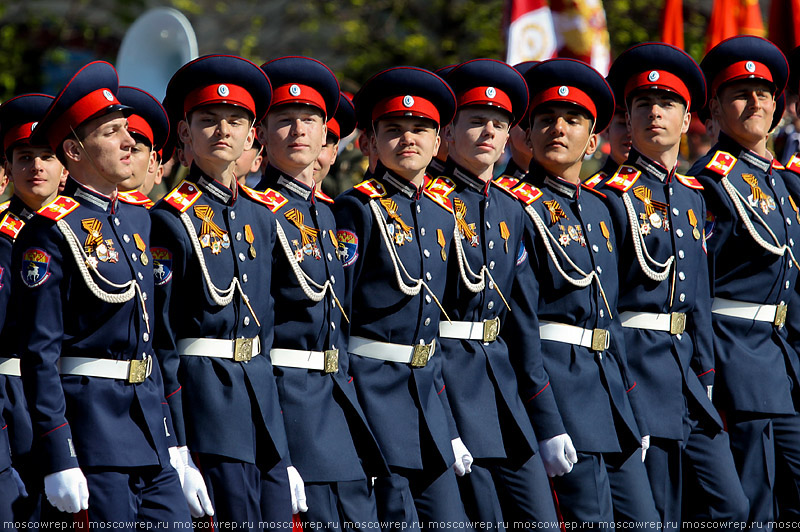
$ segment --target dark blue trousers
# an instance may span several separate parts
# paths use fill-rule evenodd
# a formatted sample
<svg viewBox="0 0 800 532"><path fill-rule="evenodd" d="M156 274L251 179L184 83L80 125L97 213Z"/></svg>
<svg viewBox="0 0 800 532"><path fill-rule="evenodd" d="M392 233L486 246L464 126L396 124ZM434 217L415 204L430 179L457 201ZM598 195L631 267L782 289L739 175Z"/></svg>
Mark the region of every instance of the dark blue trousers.
<svg viewBox="0 0 800 532"><path fill-rule="evenodd" d="M11 468L7 468L0 472L0 524L14 522L14 516L12 510L12 502L18 497L19 493L18 488L12 476ZM16 530L12 524L11 530Z"/></svg>
<svg viewBox="0 0 800 532"><path fill-rule="evenodd" d="M325 483L305 483L305 489L308 507L308 512L301 514L304 530L318 530L332 532L340 532L346 529L379 531L376 501L370 481L366 480Z"/></svg>

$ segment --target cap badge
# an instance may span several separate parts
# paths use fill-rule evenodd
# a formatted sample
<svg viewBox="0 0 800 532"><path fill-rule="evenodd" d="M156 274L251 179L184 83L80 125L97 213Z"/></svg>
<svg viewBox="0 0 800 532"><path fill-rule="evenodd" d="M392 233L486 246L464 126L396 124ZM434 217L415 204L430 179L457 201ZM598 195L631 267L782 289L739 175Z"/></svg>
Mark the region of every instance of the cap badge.
<svg viewBox="0 0 800 532"><path fill-rule="evenodd" d="M222 84L220 86L219 84L217 91L219 96L223 97L227 97L230 93L229 89L226 85Z"/></svg>
<svg viewBox="0 0 800 532"><path fill-rule="evenodd" d="M113 95L108 89L104 89L103 91L103 95L108 101L112 101L114 100L114 96Z"/></svg>
<svg viewBox="0 0 800 532"><path fill-rule="evenodd" d="M414 104L415 103L414 98L410 95L406 95L403 99L402 104L403 102L403 106L407 108L411 108Z"/></svg>
<svg viewBox="0 0 800 532"><path fill-rule="evenodd" d="M495 98L496 94L496 89L493 87L488 87L485 92L486 96L491 99Z"/></svg>
<svg viewBox="0 0 800 532"><path fill-rule="evenodd" d="M566 86L560 86L558 90L558 95L564 97L568 95L569 95L569 88Z"/></svg>
<svg viewBox="0 0 800 532"><path fill-rule="evenodd" d="M655 82L659 80L660 76L659 72L655 71L651 71L648 76L648 80L651 82Z"/></svg>
<svg viewBox="0 0 800 532"><path fill-rule="evenodd" d="M752 73L756 71L755 64L751 61L747 61L745 65L745 69L749 72Z"/></svg>
<svg viewBox="0 0 800 532"><path fill-rule="evenodd" d="M295 97L299 96L301 94L301 90L299 86L296 84L294 84L290 86L289 91L290 95L294 96Z"/></svg>

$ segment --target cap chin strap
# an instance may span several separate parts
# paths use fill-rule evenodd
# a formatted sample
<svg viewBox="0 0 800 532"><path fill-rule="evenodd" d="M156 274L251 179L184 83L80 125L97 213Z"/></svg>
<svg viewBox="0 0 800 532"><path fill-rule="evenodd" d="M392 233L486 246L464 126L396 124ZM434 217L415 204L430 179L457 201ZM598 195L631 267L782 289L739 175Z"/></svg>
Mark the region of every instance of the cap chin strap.
<svg viewBox="0 0 800 532"><path fill-rule="evenodd" d="M98 176L102 177L103 175L99 168L96 164L93 158L86 148L82 141L78 136L74 129L70 125L70 130L78 143L81 149L98 175Z"/></svg>

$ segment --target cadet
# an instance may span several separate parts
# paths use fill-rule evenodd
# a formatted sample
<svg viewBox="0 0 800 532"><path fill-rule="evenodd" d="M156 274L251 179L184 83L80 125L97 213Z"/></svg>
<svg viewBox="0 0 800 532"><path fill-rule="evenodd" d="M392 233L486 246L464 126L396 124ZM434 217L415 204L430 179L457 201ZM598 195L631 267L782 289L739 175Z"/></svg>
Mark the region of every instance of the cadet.
<svg viewBox="0 0 800 532"><path fill-rule="evenodd" d="M162 106L153 96L142 90L134 87L121 86L119 90L118 97L121 103L134 109L134 113L128 117L129 127L129 132L136 142L131 154L132 161L133 175L118 186L121 191L129 191L128 196L139 200L149 209L154 203L145 196L153 187L155 178L161 164L162 150L169 136L170 125L166 112Z"/></svg>
<svg viewBox="0 0 800 532"><path fill-rule="evenodd" d="M135 143L127 131L126 108L117 101L118 77L112 65L97 61L82 67L60 92L34 130L30 142L33 146L47 142L71 174L63 193L27 221L12 249L12 296L9 308L18 317L15 327L23 384L33 424L33 455L44 477L44 493L52 505L62 511L73 513L88 509L81 519L92 523L125 522L132 531L139 523L167 523L179 529L190 524L178 474L170 464L170 447L174 442L159 366L153 360L151 341L154 326L152 270L147 246L151 228L147 211L117 195L116 185L131 175L131 149Z"/></svg>
<svg viewBox="0 0 800 532"><path fill-rule="evenodd" d="M512 128L525 117L528 101L527 85L521 75L505 63L490 59L476 59L457 66L448 73L446 79L456 94L458 106L454 121L445 128L449 157L441 176L435 178L426 189L454 216L457 232L448 251L450 258L443 307L452 321L440 321L439 331L444 380L459 433L475 458L471 474L459 480L462 496L471 519L495 525L504 521L501 504L507 506L505 521L558 523L547 476L537 450L536 437L521 398L506 342L499 333L509 300L518 294L517 275L533 275L529 267L523 266L525 215L512 191L492 185L494 165L502 154Z"/></svg>
<svg viewBox="0 0 800 532"><path fill-rule="evenodd" d="M525 72L530 94L527 136L534 155L524 184L515 184L513 180L504 180L522 199L535 237L528 260L535 276L532 283L521 290L532 299L525 307L512 306L508 326L509 351L523 353L526 358L538 356L530 351L540 348L561 417L532 415L542 458L553 483L563 515L569 521L601 523L628 521L644 526L658 519L642 462L649 432L641 417L637 384L629 377L617 312L616 241L604 195L581 185L579 175L584 156L596 150L598 134L609 125L615 102L607 82L592 68L576 60L556 59L542 62ZM532 328L527 315L535 316Z"/></svg>
<svg viewBox="0 0 800 532"><path fill-rule="evenodd" d="M624 51L612 65L608 78L618 102L626 107L633 145L627 160L598 188L608 194L619 251L620 292L618 305L619 317L623 328L631 373L641 388L651 440L646 464L652 492L664 526L681 522L682 500L701 509L696 517L727 522L746 521L748 504L737 478L727 435L711 400L714 377L714 352L710 297L702 223L706 209L701 192L703 187L696 179L676 173L681 136L689 129L690 112L702 107L705 101L705 80L699 66L684 51L663 43L644 43Z"/></svg>
<svg viewBox="0 0 800 532"><path fill-rule="evenodd" d="M355 129L355 110L352 101L344 92L340 92L338 105L333 116L329 117L326 124L327 128L327 134L325 142L315 163L313 177L316 184L316 194L323 199L328 197L321 191L321 183L328 175L332 166L336 161L338 153L340 140L350 135Z"/></svg>
<svg viewBox="0 0 800 532"><path fill-rule="evenodd" d="M2 144L7 174L13 185L14 194L0 218L0 270L10 275L12 246L19 232L38 210L56 198L61 180L67 172L50 147L46 145L34 146L29 143L33 126L44 116L54 97L42 94L25 94L6 101L0 108L0 129L3 133ZM13 465L29 489L22 489L30 495L20 497L14 504L14 522L32 522L38 520L40 503L41 479L31 455L32 439L31 421L23 391L18 359L15 348L15 313L6 313L11 289L10 278L0 285L0 321L3 331L0 341L4 357L0 359L0 396L5 396L4 415L7 419Z"/></svg>
<svg viewBox="0 0 800 532"><path fill-rule="evenodd" d="M362 129L373 129L372 144L379 157L374 176L338 197L333 207L338 226L337 238L343 255L347 291L345 308L350 319L350 369L361 405L391 469L391 477L376 479L375 486L380 521L392 523L392 528L441 526L440 522L469 529L452 466L462 475L469 469L471 457L458 436L441 377L441 360L436 343L449 246L455 226L452 214L422 192L426 169L439 144L439 128L451 122L456 104L452 91L442 79L428 71L411 67L390 68L370 78L355 96L357 122Z"/></svg>
<svg viewBox="0 0 800 532"><path fill-rule="evenodd" d="M369 480L372 476L388 474L383 458L356 398L356 391L348 371L346 324L341 302L345 294L344 271L335 233L336 225L330 205L334 202L319 192L314 177L314 167L326 138L326 117L334 115L340 98L339 85L333 72L320 62L307 57L283 57L265 63L262 67L274 86L273 103L258 130L267 151L268 165L257 188L268 202L269 211L276 217L278 240L273 256L271 292L275 302L275 335L270 354L276 378L292 461L304 482L307 505L299 506L304 522L338 531L347 521L359 527L378 528L375 499Z"/></svg>
<svg viewBox="0 0 800 532"><path fill-rule="evenodd" d="M631 138L627 122L625 107L617 100L613 117L607 131L608 135L608 143L610 147L610 152L603 165L599 171L585 181L586 185L592 188L596 187L615 174L618 167L626 161L631 148Z"/></svg>
<svg viewBox="0 0 800 532"><path fill-rule="evenodd" d="M690 171L702 183L706 206L705 238L711 282L714 351L716 356L714 403L725 415L733 455L745 494L750 502L750 519L759 522L773 521L773 475L777 456L786 462L795 486L800 480L800 420L796 395L799 386L797 372L791 365L797 356L789 344L784 326L788 303L796 287L797 263L792 249L796 240L800 241L800 221L795 208L800 198L789 194L781 172L773 170L765 142L774 115L775 100L784 89L788 73L786 58L772 43L758 37L742 36L723 41L710 51L700 64L710 88L710 112L720 127L719 141Z"/></svg>
<svg viewBox="0 0 800 532"><path fill-rule="evenodd" d="M173 417L185 476L184 489L190 497L192 516L213 515L216 522L245 523L261 528L264 522L287 523L291 518L286 439L271 363L266 355L273 337L273 303L268 291L271 274L271 252L275 240L274 223L263 215L262 197L237 183L232 169L244 148L249 147L255 136L254 124L266 114L272 92L266 76L254 63L235 56L208 55L189 62L176 72L167 86L168 115L184 117L175 124L180 139L194 155L188 176L152 208L157 314L159 318L155 350L164 369L167 398Z"/></svg>
<svg viewBox="0 0 800 532"><path fill-rule="evenodd" d="M527 145L526 132L524 128L525 124L521 122L513 126L510 131L507 145L510 155L508 162L501 175L511 177L515 179L522 179L527 173L532 157L531 148ZM532 67L539 63L539 61L527 61L516 64L513 68L523 76Z"/></svg>

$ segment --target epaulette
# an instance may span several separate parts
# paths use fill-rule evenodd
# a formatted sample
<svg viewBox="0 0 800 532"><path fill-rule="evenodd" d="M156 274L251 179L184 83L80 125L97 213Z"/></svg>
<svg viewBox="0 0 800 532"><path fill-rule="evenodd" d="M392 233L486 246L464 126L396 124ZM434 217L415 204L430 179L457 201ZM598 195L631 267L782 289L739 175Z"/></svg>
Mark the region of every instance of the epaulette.
<svg viewBox="0 0 800 532"><path fill-rule="evenodd" d="M530 205L539 199L544 194L537 187L525 182L521 182L511 190L516 197L526 205Z"/></svg>
<svg viewBox="0 0 800 532"><path fill-rule="evenodd" d="M240 185L240 189L250 198L266 206L271 212L275 213L284 205L288 202L288 199L279 192L269 188L262 192L255 190L243 185Z"/></svg>
<svg viewBox="0 0 800 532"><path fill-rule="evenodd" d="M451 192L455 189L455 185L448 177L440 176L430 181L423 189L423 193L439 205L449 212L453 213L453 208L451 200L448 197Z"/></svg>
<svg viewBox="0 0 800 532"><path fill-rule="evenodd" d="M382 197L386 195L386 190L380 182L373 178L364 181L354 186L355 189L372 199Z"/></svg>
<svg viewBox="0 0 800 532"><path fill-rule="evenodd" d="M800 174L800 154L796 153L791 156L791 157L785 166L785 169L789 170L798 174Z"/></svg>
<svg viewBox="0 0 800 532"><path fill-rule="evenodd" d="M593 188L593 187L589 186L582 182L581 187L582 190L586 190L599 196L603 198L607 198L606 194Z"/></svg>
<svg viewBox="0 0 800 532"><path fill-rule="evenodd" d="M737 159L729 153L718 150L714 155L706 166L706 168L724 177L730 172L737 162Z"/></svg>
<svg viewBox="0 0 800 532"><path fill-rule="evenodd" d="M185 180L183 181L166 196L165 195L164 201L182 213L191 207L202 195L202 191L194 184Z"/></svg>
<svg viewBox="0 0 800 532"><path fill-rule="evenodd" d="M785 168L777 159L773 159L772 162L772 168L774 169L781 170L785 170Z"/></svg>
<svg viewBox="0 0 800 532"><path fill-rule="evenodd" d="M10 204L10 200L7 200L7 201L0 203L0 213L4 212L8 209Z"/></svg>
<svg viewBox="0 0 800 532"><path fill-rule="evenodd" d="M54 221L58 221L62 219L77 208L80 204L72 198L59 195L52 201L38 210L36 213Z"/></svg>
<svg viewBox="0 0 800 532"><path fill-rule="evenodd" d="M327 203L331 204L335 201L331 198L320 189L318 187L316 188L315 189L315 197L320 200Z"/></svg>
<svg viewBox="0 0 800 532"><path fill-rule="evenodd" d="M679 174L676 172L674 175L679 182L688 187L697 190L704 190L703 186L695 177Z"/></svg>
<svg viewBox="0 0 800 532"><path fill-rule="evenodd" d="M25 222L11 212L6 212L0 223L0 233L1 233L7 236L13 241L15 241L20 231L25 226Z"/></svg>
<svg viewBox="0 0 800 532"><path fill-rule="evenodd" d="M122 191L118 192L117 197L120 201L130 204L143 206L147 207L149 203L152 206L152 201L144 194L139 191Z"/></svg>
<svg viewBox="0 0 800 532"><path fill-rule="evenodd" d="M626 192L635 184L642 172L638 170L635 167L627 165L621 165L615 173L606 183L606 185L621 191Z"/></svg>
<svg viewBox="0 0 800 532"><path fill-rule="evenodd" d="M513 188L519 183L519 180L510 176L504 175L499 177L492 181L492 183L505 193L518 200L518 196L514 192Z"/></svg>
<svg viewBox="0 0 800 532"><path fill-rule="evenodd" d="M607 177L607 173L600 171L602 172L598 172L591 177L586 180L583 184L585 188L593 189L599 184Z"/></svg>

